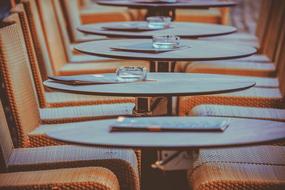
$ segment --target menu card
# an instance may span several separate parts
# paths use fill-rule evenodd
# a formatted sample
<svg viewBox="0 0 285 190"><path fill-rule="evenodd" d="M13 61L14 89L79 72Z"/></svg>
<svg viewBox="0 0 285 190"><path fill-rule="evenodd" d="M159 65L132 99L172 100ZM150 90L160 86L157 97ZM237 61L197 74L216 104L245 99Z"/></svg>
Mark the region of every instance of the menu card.
<svg viewBox="0 0 285 190"><path fill-rule="evenodd" d="M148 118L149 119L141 118L135 118L119 117L115 123L110 126L110 132L136 132L140 131L153 132L224 132L230 124L230 120L222 118L208 118L208 119L197 117L178 117Z"/></svg>

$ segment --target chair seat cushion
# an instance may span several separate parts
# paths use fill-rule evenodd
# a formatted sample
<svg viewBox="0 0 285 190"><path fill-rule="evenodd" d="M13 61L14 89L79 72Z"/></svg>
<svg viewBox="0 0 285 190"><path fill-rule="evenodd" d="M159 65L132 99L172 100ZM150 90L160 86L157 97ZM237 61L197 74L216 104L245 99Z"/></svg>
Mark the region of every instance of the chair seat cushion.
<svg viewBox="0 0 285 190"><path fill-rule="evenodd" d="M61 123L72 122L83 121L99 119L111 118L123 115L132 115L132 112L134 105L133 103L123 103L121 104L103 104L99 105L81 106L64 107L54 108L46 108L40 109L40 113L41 119L43 123Z"/></svg>
<svg viewBox="0 0 285 190"><path fill-rule="evenodd" d="M188 173L188 178L189 184L193 190L204 190L213 189L226 190L230 189L251 190L255 189L270 190L280 190L285 188L285 167L283 166L270 165L270 166L250 164L237 164L227 163L219 164L209 163L203 165L192 173L194 174Z"/></svg>
<svg viewBox="0 0 285 190"><path fill-rule="evenodd" d="M242 118L261 119L265 119L279 121L285 121L285 109L268 108L248 107L237 106L217 105L207 105L203 104L205 105L200 105L193 108L190 114L190 115L201 116L208 116L233 117Z"/></svg>
<svg viewBox="0 0 285 190"><path fill-rule="evenodd" d="M214 37L200 38L204 40L206 39L207 40L228 40L245 41L252 41L258 43L258 38L256 36L249 33L243 32L237 32L239 33L235 33L227 35L220 36Z"/></svg>
<svg viewBox="0 0 285 190"><path fill-rule="evenodd" d="M284 100L279 89L277 88L253 88L255 87L249 89L237 92L231 93L221 94L215 95L197 96L179 97L179 115L189 115L194 107L203 104L215 104L224 105L247 106L253 107L276 108L283 108Z"/></svg>
<svg viewBox="0 0 285 190"><path fill-rule="evenodd" d="M148 69L148 64L150 63L143 61L128 61L130 62L122 61L120 61L116 62L96 63L70 63L64 64L64 66L58 70L58 75L71 75L86 74L105 73L111 73L115 72L117 68L124 66L130 66L130 65L134 66L138 66L147 67Z"/></svg>
<svg viewBox="0 0 285 190"><path fill-rule="evenodd" d="M261 54L255 54L257 55L253 55L248 57L236 59L234 60L241 61L253 62L262 63L271 63L271 61L269 57L265 55Z"/></svg>
<svg viewBox="0 0 285 190"><path fill-rule="evenodd" d="M60 107L73 106L86 105L105 104L125 103L129 103L134 102L134 98L126 97L118 97L104 96L86 95L74 94L70 93L58 92L46 92L45 95L46 100L50 108L51 107Z"/></svg>
<svg viewBox="0 0 285 190"><path fill-rule="evenodd" d="M185 69L185 72L194 73L209 73L224 74L237 75L241 75L267 77L271 77L276 75L276 69L274 64L270 63L266 64L262 63L258 63L242 61L243 62L232 60L228 61L210 61L196 62L192 62L190 65L189 63Z"/></svg>
<svg viewBox="0 0 285 190"><path fill-rule="evenodd" d="M81 167L98 166L107 168L113 172L118 178L120 183L121 188L126 190L137 189L139 185L138 172L138 166L136 156L133 150L127 149L119 149L99 148L79 146L67 145L62 145L60 146L50 146L34 148L29 148L15 149L9 160L9 165L10 171L25 170L36 170L51 169L71 167Z"/></svg>
<svg viewBox="0 0 285 190"><path fill-rule="evenodd" d="M75 54L77 55L73 55L69 61L72 63L88 63L92 62L91 63L97 62L101 63L99 62L112 62L117 61L118 63L118 60L113 59L109 58L94 56L89 55Z"/></svg>
<svg viewBox="0 0 285 190"><path fill-rule="evenodd" d="M199 157L195 160L192 171L206 163L217 163L215 164L224 163L239 163L248 164L271 165L281 165L285 166L285 146L279 146L268 145L264 146L242 147L235 148L231 147L232 148L207 149L199 149Z"/></svg>
<svg viewBox="0 0 285 190"><path fill-rule="evenodd" d="M193 10L189 11L188 10L178 9L176 12L176 19L177 21L196 22L202 22L220 24L221 22L221 18L222 16L219 10L217 9L202 10L202 9L197 10Z"/></svg>
<svg viewBox="0 0 285 190"><path fill-rule="evenodd" d="M254 55L247 57L243 58L235 59L224 61L218 61L221 62L230 62L232 61L241 63L239 62L245 62L250 64L251 62L258 63L272 63L270 59L270 58L265 55L257 54L258 55ZM177 62L176 66L176 70L180 72L185 72L185 69L188 68L186 67L192 63L193 62Z"/></svg>
<svg viewBox="0 0 285 190"><path fill-rule="evenodd" d="M54 170L36 171L22 172L8 173L4 173L0 174L0 189L11 189L15 190L19 189L91 189L114 190L119 190L120 186L118 181L115 175L109 170L104 168L98 167L86 167L84 168L60 169Z"/></svg>

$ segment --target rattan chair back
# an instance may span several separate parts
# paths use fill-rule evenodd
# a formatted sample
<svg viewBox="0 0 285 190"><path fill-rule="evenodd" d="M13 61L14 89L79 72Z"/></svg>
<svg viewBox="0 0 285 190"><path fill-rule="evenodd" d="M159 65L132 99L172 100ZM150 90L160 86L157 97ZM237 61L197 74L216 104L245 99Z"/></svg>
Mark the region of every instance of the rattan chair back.
<svg viewBox="0 0 285 190"><path fill-rule="evenodd" d="M47 107L47 103L45 97L45 90L43 84L43 82L40 71L39 64L36 53L36 51L40 51L39 49L35 49L35 48L31 34L30 28L28 22L27 17L23 4L17 4L13 11L14 12L19 15L20 21L20 23L18 19L15 20L16 24L21 26L22 28L24 38L27 49L28 55L33 76L34 85L36 90L38 101L41 108Z"/></svg>
<svg viewBox="0 0 285 190"><path fill-rule="evenodd" d="M24 5L25 11L29 25L30 31L31 29L33 43L35 48L37 57L39 64L40 72L43 80L47 80L47 75L53 75L53 74L55 70L52 66L48 48L45 39L45 37L41 22L41 20L35 0L21 0L22 4Z"/></svg>
<svg viewBox="0 0 285 190"><path fill-rule="evenodd" d="M272 3L270 14L270 21L267 26L268 29L267 29L265 33L262 48L263 46L263 51L262 53L268 56L273 62L277 63L276 60L276 52L278 45L281 32L282 24L284 22L283 15L285 11L285 1L283 0L274 0Z"/></svg>
<svg viewBox="0 0 285 190"><path fill-rule="evenodd" d="M80 14L78 2L78 0L61 0L62 6L62 11L64 12L66 20L67 20L66 24L71 42L77 42L84 37L84 34L78 31L77 30L76 28L81 25L81 21L79 16Z"/></svg>
<svg viewBox="0 0 285 190"><path fill-rule="evenodd" d="M12 153L13 149L13 143L10 134L4 111L4 108L2 103L0 100L0 172L3 172L8 166L8 162L9 158Z"/></svg>
<svg viewBox="0 0 285 190"><path fill-rule="evenodd" d="M63 39L62 33L59 25L62 24L58 22L56 13L55 12L54 1L50 0L36 0L37 5L38 5L38 11L40 15L42 25L45 36L46 41L50 55L52 67L53 67L54 75L58 75L57 71L59 71L62 66L68 62L68 55L65 50L66 46L67 45L63 44L67 42ZM35 0L29 0L31 1L35 1Z"/></svg>
<svg viewBox="0 0 285 190"><path fill-rule="evenodd" d="M270 20L270 14L273 0L262 0L261 9L260 7L259 16L258 22L256 28L256 35L259 39L261 43L264 38L264 35L267 29L267 26Z"/></svg>
<svg viewBox="0 0 285 190"><path fill-rule="evenodd" d="M279 64L278 75L280 90L282 94L282 95L285 99L285 52L285 25L283 22L282 27L282 34L279 40L281 41L280 46L278 49L279 56L278 59ZM285 11L284 13L283 20L285 19Z"/></svg>
<svg viewBox="0 0 285 190"><path fill-rule="evenodd" d="M17 137L18 141L16 146L28 146L28 133L38 127L40 123L40 114L34 87L33 83L32 74L29 63L29 59L27 49L23 35L23 33L20 25L13 22L18 19L17 23L20 23L19 19L18 14L12 14L3 21L6 23L13 23L1 29L0 34L0 73L2 77L4 89L6 90L2 93L5 93L5 102L8 102L10 109L11 115L13 118L14 124L9 126L11 128L16 132L11 135Z"/></svg>

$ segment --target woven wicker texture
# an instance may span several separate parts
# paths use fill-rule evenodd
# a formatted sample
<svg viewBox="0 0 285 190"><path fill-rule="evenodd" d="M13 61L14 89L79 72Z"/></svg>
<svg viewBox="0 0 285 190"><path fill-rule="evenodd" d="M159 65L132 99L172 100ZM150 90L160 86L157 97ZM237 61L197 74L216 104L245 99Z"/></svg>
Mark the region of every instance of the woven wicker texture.
<svg viewBox="0 0 285 190"><path fill-rule="evenodd" d="M274 64L269 64L248 62L244 61L243 62L237 61L212 61L210 62L193 62L190 64L185 68L185 72L196 73L212 73L238 75L249 76L270 77L275 76L276 74L275 68Z"/></svg>
<svg viewBox="0 0 285 190"><path fill-rule="evenodd" d="M252 88L247 90L239 92L224 94L219 95L201 96L181 97L179 100L179 115L189 115L190 111L196 106L202 104L214 104L227 105L246 106L255 107L278 108L282 108L284 103L284 99L283 99L280 91L276 88Z"/></svg>
<svg viewBox="0 0 285 190"><path fill-rule="evenodd" d="M191 111L190 115L197 116L207 116L228 117L245 118L258 119L264 119L278 121L285 121L285 109L264 108L252 107L233 106L219 105L200 105L195 107L191 110Z"/></svg>
<svg viewBox="0 0 285 190"><path fill-rule="evenodd" d="M55 146L35 148L30 148L16 149L11 156L9 162L9 171L14 171L37 170L56 169L60 168L73 167L81 167L98 166L106 168L112 171L118 178L120 185L121 189L128 190L139 190L138 166L136 156L132 150L128 150L126 149L122 150L118 149L98 148L77 146L63 145L64 146Z"/></svg>
<svg viewBox="0 0 285 190"><path fill-rule="evenodd" d="M104 168L96 167L88 167L84 168L70 169L52 170L42 171L24 172L8 173L0 174L0 189L14 190L23 189L47 190L51 189L76 190L74 189L83 190L89 189L104 190L119 190L120 188L118 181L115 175L110 171Z"/></svg>
<svg viewBox="0 0 285 190"><path fill-rule="evenodd" d="M11 138L5 116L4 110L2 104L1 100L0 103L0 171L6 169L8 165L8 162L9 158L13 151L13 143Z"/></svg>
<svg viewBox="0 0 285 190"><path fill-rule="evenodd" d="M69 64L72 60L73 55L70 51L70 43L66 29L65 21L59 6L59 1L41 0L37 1L42 22L43 30L46 35L47 47L48 45L50 53L51 59L51 63L54 71L53 75L63 75L86 74L90 74L106 72L114 72L117 67L127 65L133 65L147 66L148 64L144 61L139 61L131 62L133 61L121 62L117 66L116 63L111 63L94 62L90 63L82 62L79 64Z"/></svg>
<svg viewBox="0 0 285 190"><path fill-rule="evenodd" d="M191 185L193 190L227 190L231 189L246 190L280 190L285 188L285 166L269 166L249 164L220 164L218 165L210 163L202 166L195 170L193 174L189 173L188 177L189 185Z"/></svg>
<svg viewBox="0 0 285 190"><path fill-rule="evenodd" d="M76 28L81 25L79 5L78 4L78 0L62 0L62 9L64 12L66 16L65 19L67 24L69 35L72 43L73 42L81 42L85 41L96 40L104 39L106 38L102 36L90 35L86 35L78 31L77 30Z"/></svg>
<svg viewBox="0 0 285 190"><path fill-rule="evenodd" d="M66 107L54 108L48 108L40 109L40 114L42 123L48 124L57 123L61 123L74 122L91 120L100 119L113 118L118 116L119 115L128 116L132 115L133 107L134 109L134 104L132 103L128 103L122 104L124 103L120 104L103 104L99 105L81 106Z"/></svg>
<svg viewBox="0 0 285 190"><path fill-rule="evenodd" d="M223 40L228 41L226 40L236 41L234 40L239 41L243 41L247 42L249 41L258 43L258 38L254 35L244 32L238 32L236 33L235 33L227 35L222 36L212 37L201 38L201 39L210 40Z"/></svg>
<svg viewBox="0 0 285 190"><path fill-rule="evenodd" d="M192 170L194 171L199 167L206 163L215 163L218 165L221 163L235 163L246 164L269 165L280 165L285 166L285 147L279 146L273 146L267 145L269 146L256 146L252 147L232 148L210 149L199 149L199 157L194 162Z"/></svg>
<svg viewBox="0 0 285 190"><path fill-rule="evenodd" d="M0 34L1 42L1 58L1 71L5 80L5 84L8 94L9 103L12 108L12 114L16 123L17 134L17 138L19 142L18 147L27 147L34 143L29 142L28 134L38 127L40 126L40 117L36 100L30 76L30 71L28 65L27 54L25 50L24 42L19 25L12 25L1 29ZM41 110L41 116L46 123L70 122L75 121L92 120L96 118L109 118L109 116L113 116L118 113L115 106L109 105L100 105L98 106L70 107L71 108L47 108ZM128 115L132 113L133 104L122 104L117 106L117 108L121 109L119 115ZM45 140L39 140L39 143L48 142L44 145L57 144L59 143L42 138ZM13 20L17 20L17 14L13 14L9 19ZM58 117L62 115L62 118ZM13 51L9 50L13 49Z"/></svg>
<svg viewBox="0 0 285 190"><path fill-rule="evenodd" d="M33 18L28 18L31 27L28 26L27 20L24 9L23 9L22 5L18 5L14 10L18 12L21 19L21 24L24 31L24 35L26 42L30 60L31 66L33 72L33 76L35 84L40 105L40 107L50 107L65 106L86 105L108 103L117 103L130 102L130 98L116 98L106 97L105 99L102 97L90 96L72 95L57 93L51 93L51 92L46 95L42 84L42 80L40 72L39 66L44 63L40 61L50 62L48 59L43 60L42 54L45 52L40 52L40 50L45 48L43 47L37 50L37 58L39 55L39 59L36 59L35 56L34 47L39 47L43 44L39 44L38 33L42 31L41 29L37 31L35 27L36 23L40 23L35 21L39 19ZM31 11L33 7L33 1L24 1L24 6L25 4L27 14L31 17L37 17L36 10ZM33 38L35 35L35 39L31 38L30 32L29 28L31 28ZM114 68L115 63L110 64L105 66L108 66ZM96 64L93 63L92 65L95 70ZM33 47L33 40L35 46ZM97 101L99 97L101 100Z"/></svg>
<svg viewBox="0 0 285 190"><path fill-rule="evenodd" d="M232 61L217 61L215 62L193 62L184 67L186 72L211 73L227 74L242 75L257 76L270 77L275 75L275 69L274 65L270 64L266 65L265 64L253 63L250 64L246 62ZM273 10L269 12L270 21L267 26L268 30L266 30L264 37L261 41L262 41L262 53L266 54L271 60L275 59L278 46L281 33L282 25L280 24L285 17L284 11L285 9L285 5L284 1L278 0L272 2L272 7L268 8ZM278 62L275 63L278 64Z"/></svg>
<svg viewBox="0 0 285 190"><path fill-rule="evenodd" d="M248 57L236 59L234 59L231 61L238 62L244 62L251 63L249 62L258 63L272 63L271 61L266 55L256 54L257 55L253 55ZM180 72L184 72L186 69L192 62L178 62L176 65L176 71ZM226 61L221 61L224 62ZM227 60L226 62L228 62Z"/></svg>
<svg viewBox="0 0 285 190"><path fill-rule="evenodd" d="M32 36L33 43L37 57L38 63L40 70L41 75L43 80L47 80L47 75L53 75L54 69L51 64L51 58L50 60L47 44L46 44L43 30L41 26L40 16L37 10L37 8L35 0L22 0L25 9L25 13L26 13L29 26Z"/></svg>
<svg viewBox="0 0 285 190"><path fill-rule="evenodd" d="M13 117L16 124L17 132L17 139L19 139L19 145L24 146L28 137L24 135L36 128L40 123L40 117L37 104L36 97L34 93L34 88L32 84L32 79L30 78L31 72L27 64L29 62L20 26L13 24L11 25L0 29L0 44L1 48L0 53L0 71L4 79L4 85L6 89L6 96L8 99ZM17 15L13 14L10 18L17 19Z"/></svg>
<svg viewBox="0 0 285 190"><path fill-rule="evenodd" d="M29 27L26 15L24 11L24 8L22 4L19 4L13 9L18 13L20 20L17 19L13 20L15 21L17 25L21 26L22 29L26 47L28 54L29 59L30 67L32 71L33 81L33 83L36 89L37 95L38 100L40 107L45 107L47 104L46 100L44 96L45 91L43 86L42 84L43 82L41 76L38 62L36 57L36 53L33 45L33 41L31 36L31 32Z"/></svg>
<svg viewBox="0 0 285 190"><path fill-rule="evenodd" d="M106 73L111 73L115 72L117 68L124 66L129 66L131 65L136 66L140 66L148 68L148 63L144 61L116 61L118 62L92 63L84 63L76 64L68 63L64 65L57 70L57 75L70 75L87 74Z"/></svg>

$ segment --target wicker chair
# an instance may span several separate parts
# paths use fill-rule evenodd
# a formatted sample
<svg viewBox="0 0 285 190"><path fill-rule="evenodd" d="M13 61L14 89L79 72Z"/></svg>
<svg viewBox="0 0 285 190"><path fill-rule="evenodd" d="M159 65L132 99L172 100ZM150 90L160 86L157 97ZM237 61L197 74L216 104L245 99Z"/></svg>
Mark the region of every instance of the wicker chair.
<svg viewBox="0 0 285 190"><path fill-rule="evenodd" d="M240 59L236 59L231 61L227 61L191 62L178 64L176 70L183 72L204 72L224 74L235 74L240 75L244 73L245 71L252 72L251 69L256 70L257 66L261 72L255 74L255 76L266 76L267 73L274 72L275 67L273 66L264 65L261 63L272 63L274 57L273 54L275 49L275 45L278 35L274 36L273 37L272 32L276 33L279 30L273 30L277 27L278 19L276 23L275 19L271 17L279 17L275 10L271 11L275 8L274 5L273 0L264 0L260 12L260 18L257 27L255 36L250 34L244 33L237 33L219 37L201 38L210 41L222 41L230 43L235 43L248 46L253 46L259 48L259 52L260 54ZM252 75L252 73L248 74L245 75ZM253 65L249 64L253 62ZM276 1L275 6L277 6Z"/></svg>
<svg viewBox="0 0 285 190"><path fill-rule="evenodd" d="M21 24L26 44L30 62L34 81L38 99L39 101L40 108L55 107L73 106L86 105L106 104L121 103L129 103L133 102L133 98L123 98L96 96L91 96L77 95L68 93L50 92L45 92L42 82L43 82L40 73L39 65L37 60L38 56L36 56L35 49L33 45L29 27L27 23L27 19L24 11L22 5L17 5L13 12L17 12L20 18L20 23L18 19L13 20L18 23L17 24ZM28 6L29 2L26 2L26 6ZM53 112L51 108L49 112Z"/></svg>
<svg viewBox="0 0 285 190"><path fill-rule="evenodd" d="M272 78L268 79L264 79L257 81L257 88L253 88L249 90L242 92L229 94L210 96L206 96L185 98L181 103L180 106L181 115L201 115L218 116L243 117L262 118L266 118L280 120L283 116L284 103L285 87L283 77L284 79L285 67L285 56L283 52L285 47L285 31L283 31L283 34L280 39L280 45L278 49L278 53L279 55L276 61L279 62L278 78L274 79ZM272 96L275 90L276 95L280 96L279 102L275 102L273 96ZM248 93L251 91L256 91L256 95ZM277 109L264 109L266 108L279 108ZM253 108L248 109L246 108L250 106ZM189 104L190 105L185 105L185 102ZM275 88L277 84L279 88ZM246 114L252 112L247 116ZM256 78L251 78L254 80ZM237 107L242 106L244 107Z"/></svg>
<svg viewBox="0 0 285 190"><path fill-rule="evenodd" d="M45 38L50 55L50 60L49 64L45 63L46 69L46 73L49 75L67 75L86 74L103 73L114 72L118 67L130 65L144 66L147 67L149 62L143 61L128 61L109 59L92 56L81 55L73 55L70 49L71 44L68 37L68 33L65 26L66 26L62 12L60 8L60 2L56 0L29 0L32 1L36 1L38 6L38 10L41 18L43 30Z"/></svg>
<svg viewBox="0 0 285 190"><path fill-rule="evenodd" d="M245 164L233 164L225 163L217 165L211 163L207 163L198 168L192 173L188 173L188 181L191 182L190 184L192 190L230 190L234 189L245 190L280 190L285 188L285 166L275 165L267 165Z"/></svg>
<svg viewBox="0 0 285 190"><path fill-rule="evenodd" d="M180 115L188 115L194 113L190 113L193 108L201 104L217 104L221 105L244 106L258 107L271 108L283 108L284 98L284 93L282 89L284 88L283 79L285 70L284 63L285 57L283 52L285 47L285 26L283 23L281 35L279 39L278 47L276 51L276 65L278 65L277 76L279 77L274 80L278 85L280 89L276 88L272 88L266 83L272 82L272 78L268 81L267 79L263 79L263 81L259 80L256 87L248 90L236 93L218 95L208 96L204 96L196 97L198 96L188 97L184 97L180 98L179 109ZM252 78L253 82L256 78ZM197 108L195 108L195 112L197 112Z"/></svg>
<svg viewBox="0 0 285 190"><path fill-rule="evenodd" d="M38 188L49 183L52 185L67 185L66 189L71 189L75 186L73 189L85 189L94 188L99 185L98 189L107 185L106 189L120 189L116 178L114 174L118 177L121 189L132 190L139 189L139 183L136 156L132 150L125 150L102 148L98 148L75 146L67 145L31 148L14 148L5 117L4 111L1 101L0 102L0 166L1 172L9 172L9 174L0 174L0 190L4 186L11 186L11 190L13 186L28 185L34 185L35 189L39 184ZM35 171L38 170L47 170L49 171L29 172L22 172L25 171ZM79 169L71 169L57 170L64 168L77 168ZM7 119L11 116L6 112ZM92 168L95 166L105 168ZM86 168L78 168L79 167L88 167ZM16 173L10 173L11 172L18 172ZM110 169L113 173L109 171Z"/></svg>
<svg viewBox="0 0 285 190"><path fill-rule="evenodd" d="M276 68L278 70L278 65L259 63L253 63L245 61L239 61L232 60L234 61L218 61L210 62L212 61L200 62L193 62L185 67L185 72L196 73L212 73L225 74L242 75L253 76L270 77L274 76ZM263 48L261 53L267 56L274 64L275 58L277 48L278 40L280 37L282 29L282 22L285 18L284 12L285 8L285 2L281 0L281 1L276 0L272 2L270 21L268 25L268 30L265 35L261 43Z"/></svg>
<svg viewBox="0 0 285 190"><path fill-rule="evenodd" d="M119 115L132 115L133 104L129 103L113 104L110 100L109 104L101 105L75 106L70 107L52 108L43 108L39 110L35 105L39 103L43 103L45 99L39 99L38 103L34 99L36 96L33 90L33 85L28 82L32 82L32 80L29 76L30 74L28 64L27 55L22 54L26 52L25 45L22 38L22 34L18 16L19 15L15 14L6 19L6 20L11 22L15 22L15 27L9 31L11 34L20 36L19 40L18 40L21 45L19 51L21 52L22 58L24 64L21 64L21 70L19 74L17 70L13 69L13 64L7 60L8 59L3 59L3 67L2 71L6 74L4 74L6 86L6 92L10 98L8 101L11 106L17 106L13 110L14 118L19 119L17 127L27 127L20 121L21 119L16 115L18 114L17 109L22 109L16 105L13 104L21 104L21 99L16 100L14 96L9 95L14 94L20 93L17 88L23 88L22 83L19 79L19 75L21 75L22 79L28 83L25 85L23 90L33 103L33 109L37 110L38 113L33 116L37 116L40 115L39 123L50 124L84 121L97 119L101 119L113 117L117 117ZM36 144L31 143L31 146L42 146L54 144L47 140L47 142L40 140L36 138L33 142ZM38 80L35 84L36 88L40 89L43 93L43 89L40 77L38 78L33 78ZM32 66L34 74L37 70L36 63L33 61L34 67ZM3 55L4 58L9 56L13 57L13 52L7 52L7 56ZM26 19L22 11L22 15L20 12L19 14L22 21ZM136 151L138 158L139 164L140 168L140 151ZM27 31L28 27L24 27L24 30L27 36ZM66 97L64 92L61 97ZM31 56L33 52L32 51L28 53ZM8 35L4 32L3 36ZM9 38L4 38L7 39L9 42ZM20 6L16 7L20 9Z"/></svg>
<svg viewBox="0 0 285 190"><path fill-rule="evenodd" d="M100 39L106 39L102 36L90 35L85 35L77 31L77 27L83 24L88 24L100 22L107 22L113 21L111 22L120 21L130 21L131 19L131 15L128 10L127 8L120 9L119 11L116 11L116 8L112 8L106 7L93 5L79 6L78 0L61 0L63 10L64 10L66 17L69 34L71 35L71 40L73 43Z"/></svg>
<svg viewBox="0 0 285 190"><path fill-rule="evenodd" d="M46 48L45 42L42 41L44 37L40 25L41 25L38 13L35 6L34 1L24 1L23 4L25 8L24 12L22 5L17 5L17 7L13 9L13 11L19 13L21 24L23 31L29 57L33 74L35 85L40 107L62 107L69 106L90 105L101 104L124 103L129 103L134 101L134 98L108 97L98 96L78 95L69 93L53 92L46 92L42 84L42 79L47 79L47 73L40 73L45 69L41 69L45 64L49 64L50 60L48 56L48 52ZM28 16L26 18L25 12Z"/></svg>

